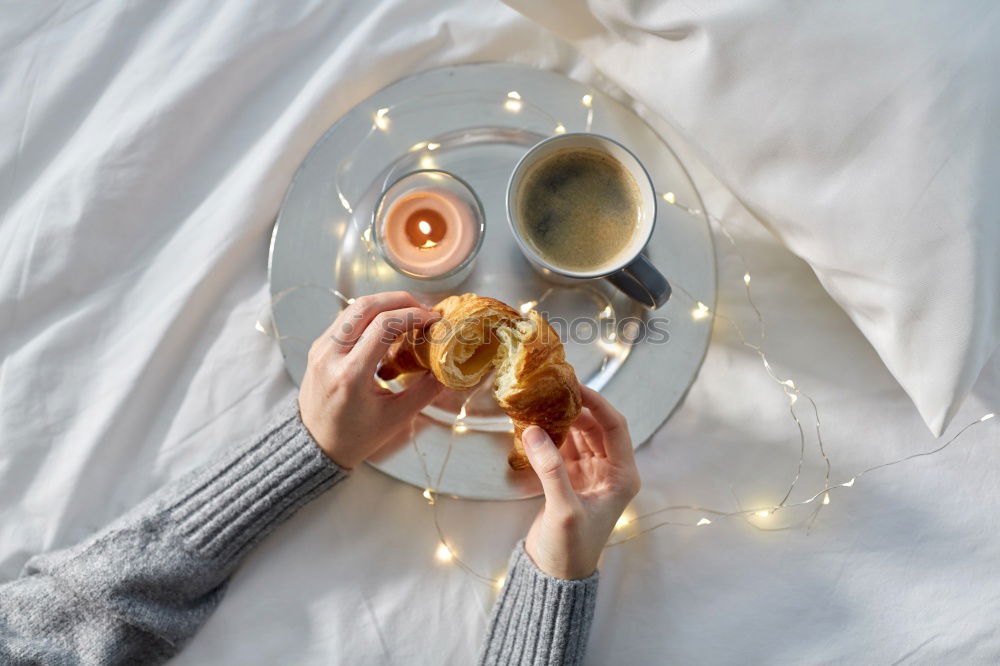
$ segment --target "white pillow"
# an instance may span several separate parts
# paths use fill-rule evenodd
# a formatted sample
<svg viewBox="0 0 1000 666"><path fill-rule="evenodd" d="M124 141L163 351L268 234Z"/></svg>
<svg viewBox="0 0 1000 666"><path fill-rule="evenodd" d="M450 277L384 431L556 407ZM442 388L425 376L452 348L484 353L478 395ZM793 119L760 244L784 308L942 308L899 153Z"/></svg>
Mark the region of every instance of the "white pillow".
<svg viewBox="0 0 1000 666"><path fill-rule="evenodd" d="M601 0L561 0L546 3L506 0L509 4L575 44L615 83L680 129L703 152L707 163L756 216L811 266L824 286L867 337L936 435L946 427L1000 340L1000 38L1000 8L989 2L854 1L823 3L720 0L711 3Z"/></svg>

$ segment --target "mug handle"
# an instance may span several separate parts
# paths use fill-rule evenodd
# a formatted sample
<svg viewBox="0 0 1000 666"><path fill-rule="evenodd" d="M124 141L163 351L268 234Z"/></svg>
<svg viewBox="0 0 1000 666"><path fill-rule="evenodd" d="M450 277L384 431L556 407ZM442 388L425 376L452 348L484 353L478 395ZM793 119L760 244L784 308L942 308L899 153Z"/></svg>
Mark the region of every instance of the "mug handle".
<svg viewBox="0 0 1000 666"><path fill-rule="evenodd" d="M667 302L671 294L672 290L667 280L643 255L639 255L630 263L618 271L607 276L608 280L617 288L625 294L650 309L657 309Z"/></svg>

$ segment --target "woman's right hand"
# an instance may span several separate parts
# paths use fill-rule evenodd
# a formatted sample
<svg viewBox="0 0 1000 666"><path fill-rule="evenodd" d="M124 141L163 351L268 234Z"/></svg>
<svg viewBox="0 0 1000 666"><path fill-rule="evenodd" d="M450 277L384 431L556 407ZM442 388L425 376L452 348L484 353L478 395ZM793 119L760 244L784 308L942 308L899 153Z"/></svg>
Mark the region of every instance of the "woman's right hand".
<svg viewBox="0 0 1000 666"><path fill-rule="evenodd" d="M543 573L562 579L579 579L589 577L596 569L600 555L618 519L627 505L639 491L640 481L626 419L599 393L581 385L584 408L561 448L557 448L544 430L533 425L524 431L522 438L528 459L541 481L545 496L545 504L530 529L524 545L527 553Z"/></svg>

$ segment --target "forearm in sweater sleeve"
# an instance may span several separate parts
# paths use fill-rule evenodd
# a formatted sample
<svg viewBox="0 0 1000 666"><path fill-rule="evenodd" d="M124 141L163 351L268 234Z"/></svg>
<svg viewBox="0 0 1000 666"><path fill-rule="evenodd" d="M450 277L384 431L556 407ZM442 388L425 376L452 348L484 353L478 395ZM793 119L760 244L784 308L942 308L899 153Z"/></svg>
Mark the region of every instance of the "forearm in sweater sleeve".
<svg viewBox="0 0 1000 666"><path fill-rule="evenodd" d="M327 458L313 441L299 419L297 404L291 400L262 435L225 453L217 462L194 472L167 487L84 543L67 549L37 556L28 561L20 578L0 586L0 663L93 664L160 663L176 653L193 635L220 602L228 578L251 548L297 509L345 477L347 473Z"/></svg>
<svg viewBox="0 0 1000 666"><path fill-rule="evenodd" d="M577 580L558 579L547 575L538 569L526 552L523 540L514 549L503 588L493 610L479 662L480 666L577 666L582 663L593 618L598 582L598 572L585 579Z"/></svg>

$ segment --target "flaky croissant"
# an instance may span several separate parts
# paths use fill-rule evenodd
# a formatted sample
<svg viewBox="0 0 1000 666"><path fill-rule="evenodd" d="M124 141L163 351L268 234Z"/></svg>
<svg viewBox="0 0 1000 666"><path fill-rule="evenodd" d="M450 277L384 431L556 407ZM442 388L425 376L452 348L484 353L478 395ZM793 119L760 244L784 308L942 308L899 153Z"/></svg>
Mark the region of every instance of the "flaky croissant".
<svg viewBox="0 0 1000 666"><path fill-rule="evenodd" d="M421 331L412 331L395 342L381 363L378 374L382 379L389 380L408 372L429 369L441 383L452 389L462 390L474 387L493 366L497 368L493 395L515 425L515 444L507 459L511 468L518 470L529 467L521 440L522 433L529 425L537 425L545 430L557 446L561 445L581 409L579 384L572 367L566 360L562 343L554 329L534 310L525 315L498 300L469 293L443 299L433 309L441 313L442 319Z"/></svg>

